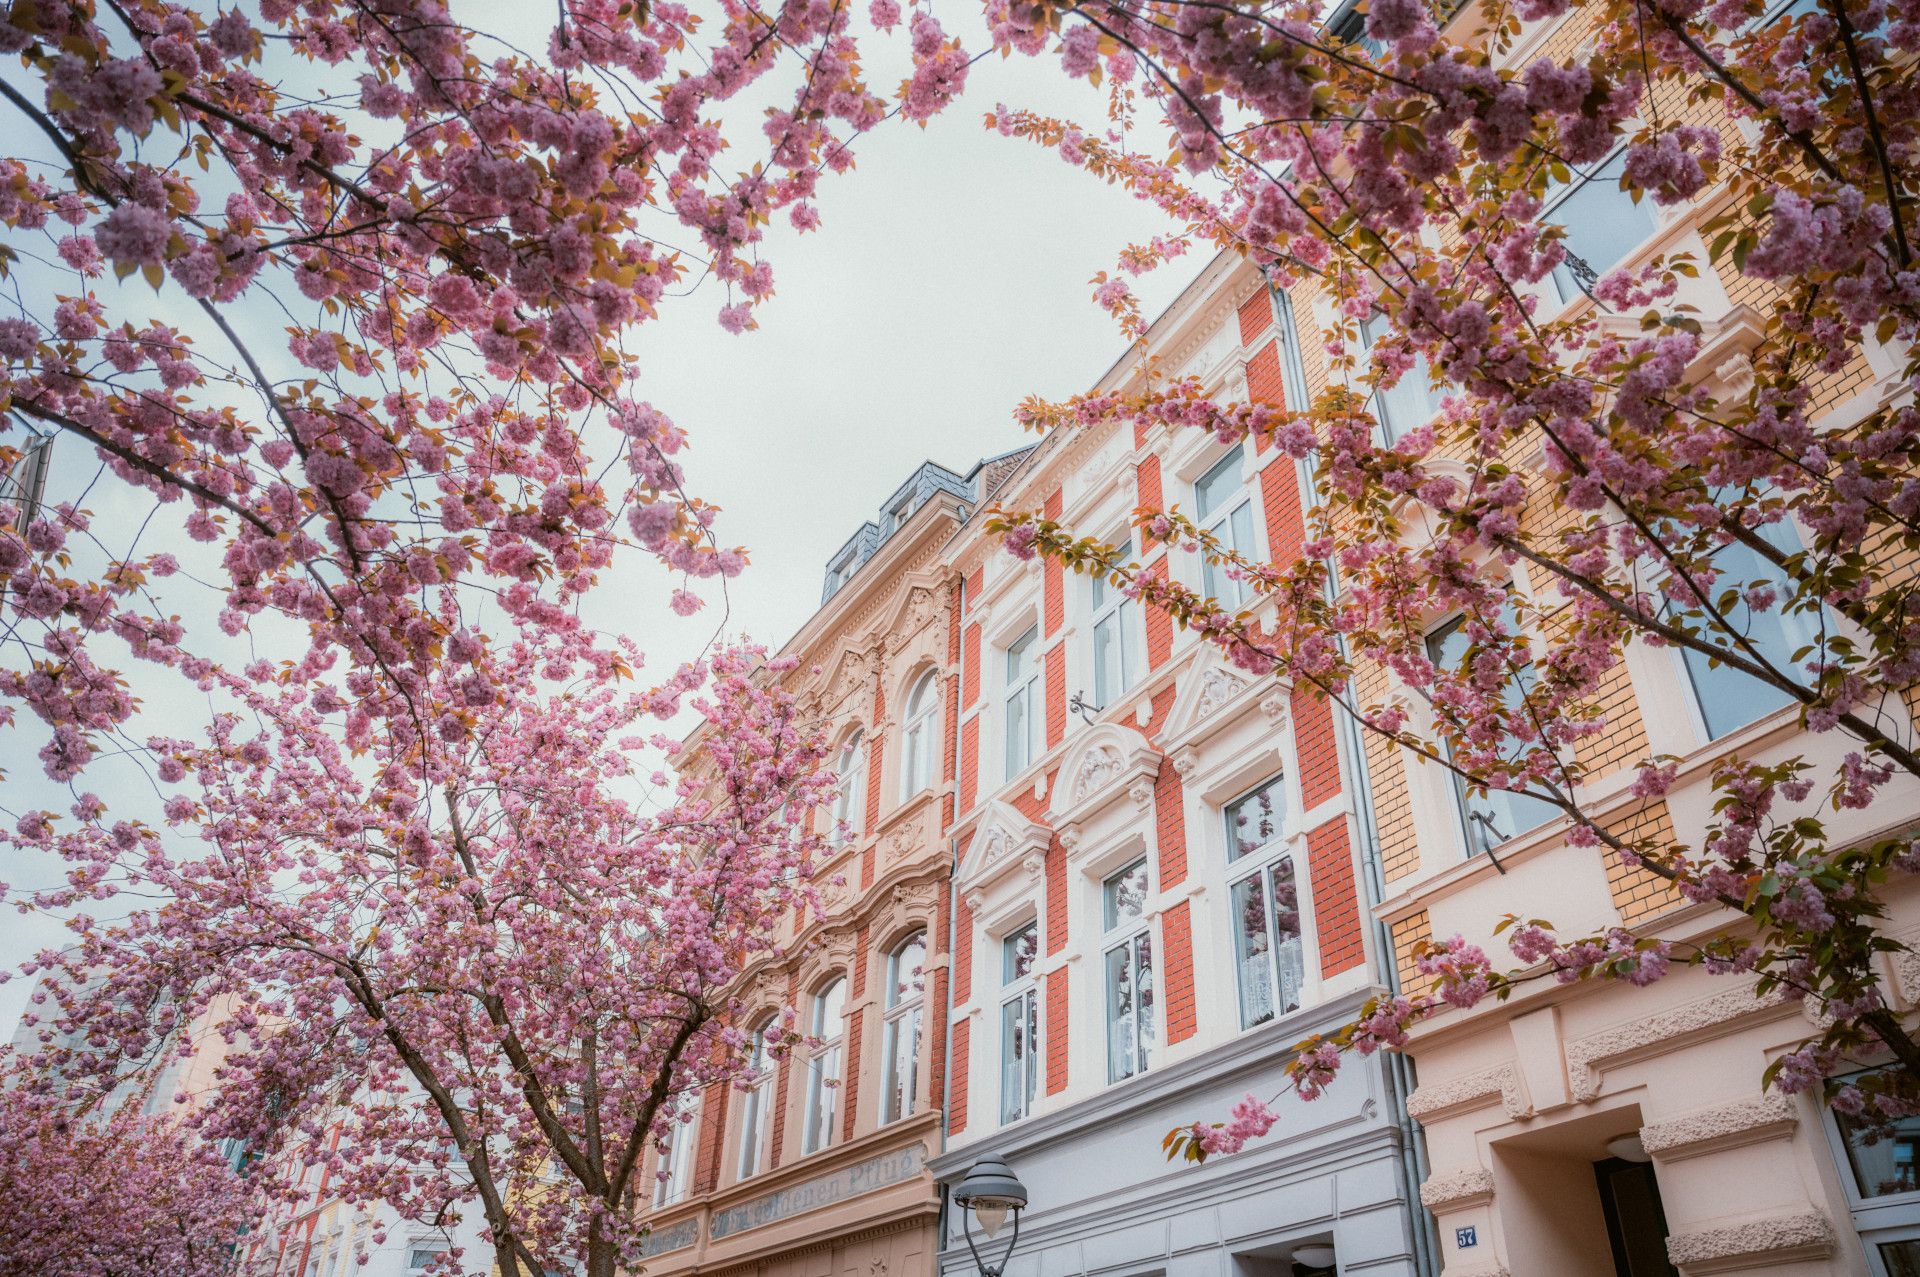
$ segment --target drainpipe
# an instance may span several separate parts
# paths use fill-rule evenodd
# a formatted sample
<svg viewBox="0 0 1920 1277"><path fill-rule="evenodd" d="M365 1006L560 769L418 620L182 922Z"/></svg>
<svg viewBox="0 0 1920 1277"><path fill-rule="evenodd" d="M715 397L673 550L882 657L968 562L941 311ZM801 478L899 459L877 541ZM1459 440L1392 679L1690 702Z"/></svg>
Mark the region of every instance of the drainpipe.
<svg viewBox="0 0 1920 1277"><path fill-rule="evenodd" d="M1336 714L1341 735L1343 781L1352 795L1361 844L1364 896L1389 990L1397 997L1401 991L1390 929L1374 915L1374 909L1384 898L1384 879L1371 782L1365 762L1364 742L1355 713L1357 709L1350 686L1340 697L1346 712ZM1438 1277L1440 1248L1436 1224L1420 1203L1419 1190L1430 1168L1423 1133L1408 1111L1406 1102L1416 1084L1414 1061L1396 1050L1379 1053L1385 1064L1387 1101L1401 1140L1400 1173L1412 1220L1415 1269L1424 1277ZM1266 278L1282 337L1281 345L1284 361L1283 392L1292 411L1306 410L1304 366L1298 351L1298 335L1288 295ZM1309 508L1320 504L1309 461L1299 462L1299 478ZM1338 585L1330 573L1326 587L1330 600ZM1348 653L1344 637L1336 636L1343 660Z"/></svg>

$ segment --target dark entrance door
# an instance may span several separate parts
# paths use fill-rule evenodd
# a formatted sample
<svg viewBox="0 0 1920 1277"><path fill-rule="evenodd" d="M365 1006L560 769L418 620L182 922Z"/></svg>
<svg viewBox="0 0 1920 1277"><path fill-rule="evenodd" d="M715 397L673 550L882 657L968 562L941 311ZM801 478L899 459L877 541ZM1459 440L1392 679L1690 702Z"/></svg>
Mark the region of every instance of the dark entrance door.
<svg viewBox="0 0 1920 1277"><path fill-rule="evenodd" d="M1652 1163L1610 1158L1593 1164L1617 1277L1679 1277L1668 1259L1666 1251L1667 1226Z"/></svg>

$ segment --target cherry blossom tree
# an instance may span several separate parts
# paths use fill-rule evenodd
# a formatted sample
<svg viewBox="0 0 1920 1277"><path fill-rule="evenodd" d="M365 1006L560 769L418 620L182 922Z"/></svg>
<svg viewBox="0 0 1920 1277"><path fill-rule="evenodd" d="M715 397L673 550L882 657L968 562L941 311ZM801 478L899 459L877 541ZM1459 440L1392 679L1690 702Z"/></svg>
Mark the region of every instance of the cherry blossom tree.
<svg viewBox="0 0 1920 1277"><path fill-rule="evenodd" d="M633 1205L646 1149L672 1138L679 1097L736 1077L742 1054L726 991L744 965L775 947L781 924L811 905L812 815L830 793L822 746L752 649L728 650L648 691L624 690L619 666L576 659L563 643L526 638L499 645L456 631L409 719L372 734L355 728L356 710L328 686L269 689L238 675L223 680L244 711L219 716L206 742L157 742L172 789L162 829L119 818L98 799L77 803L68 820L31 812L10 841L56 851L71 868L69 885L37 895L36 907L66 909L106 889L143 904L121 922L74 921L75 943L42 956L53 1006L36 1015L50 1069L101 1082L185 1046L175 1028L198 1020L216 1025L225 1049L212 1093L198 1098L189 1123L208 1140L236 1139L267 1164L327 1169L338 1195L444 1223L458 1210L479 1210L503 1274L539 1273L574 1262L595 1277L637 1260ZM641 721L674 713L685 695L708 725L707 764L679 781L633 775Z"/></svg>
<svg viewBox="0 0 1920 1277"><path fill-rule="evenodd" d="M52 1086L49 1076L8 1053L0 1064L0 1188L8 1206L0 1215L0 1275L7 1277L216 1277L227 1272L247 1218L244 1186L213 1147L177 1121L143 1114L140 1104L123 1104L109 1112Z"/></svg>
<svg viewBox="0 0 1920 1277"><path fill-rule="evenodd" d="M1819 1028L1767 1072L1783 1091L1825 1087L1833 1104L1870 1122L1920 1110L1920 1044L1879 988L1888 900L1920 866L1910 801L1883 798L1920 775L1912 712L1920 666L1920 523L1917 233L1920 10L1911 0L1804 0L1776 13L1758 0L1472 0L1463 7L1369 0L1358 29L1335 35L1311 5L1095 2L1009 5L996 39L1113 85L1106 129L1001 108L988 121L1166 209L1177 232L1129 251L1095 297L1134 336L1145 330L1124 272L1151 269L1197 244L1243 253L1277 286L1312 289L1327 302L1331 387L1303 408L1210 400L1195 382L1153 375L1146 390L1026 404L1021 416L1042 431L1118 420L1149 432L1200 429L1311 462L1320 499L1298 555L1252 563L1173 508L1138 511L1143 543L1189 545L1247 583L1253 599L1237 613L1040 516L1009 510L997 521L1010 549L1101 574L1219 644L1240 667L1318 689L1361 727L1481 794L1527 794L1567 822L1566 836L1732 912L1721 937L1687 948L1630 930L1563 938L1542 920L1509 919L1513 970L1456 938L1421 953L1422 988L1370 1005L1360 1021L1302 1047L1291 1073L1301 1094L1317 1094L1345 1054L1401 1045L1414 1020L1507 993L1522 979L1655 981L1678 965L1758 975L1758 991L1812 1000ZM1792 706L1808 731L1839 742L1836 765L1723 758L1712 766L1720 803L1709 826L1652 836L1595 805L1593 743L1624 728L1607 690L1634 644L1667 648L1758 702ZM1572 253L1552 200L1585 179L1697 222L1704 252L1677 248L1602 274ZM1271 1126L1270 1106L1252 1097L1228 1120L1173 1133L1174 1155L1229 1150ZM1710 269L1750 304L1752 332L1732 345L1690 288ZM1441 406L1431 422L1390 434L1378 405L1430 378ZM1679 759L1639 757L1631 797L1650 805L1675 784ZM1579 28L1564 49L1495 63L1524 36L1559 19ZM1426 643L1430 617L1461 615L1463 650L1440 657ZM1858 1085L1828 1082L1850 1060L1881 1055L1896 1065ZM1829 837L1833 810L1870 812L1873 837ZM1826 412L1849 374L1885 392ZM1165 124L1173 154L1139 141Z"/></svg>

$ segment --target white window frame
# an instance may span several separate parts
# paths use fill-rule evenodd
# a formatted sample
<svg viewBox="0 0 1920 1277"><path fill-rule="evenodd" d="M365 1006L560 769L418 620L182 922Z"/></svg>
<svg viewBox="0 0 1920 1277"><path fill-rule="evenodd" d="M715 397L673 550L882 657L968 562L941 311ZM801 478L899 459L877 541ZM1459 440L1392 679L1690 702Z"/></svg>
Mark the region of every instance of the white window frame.
<svg viewBox="0 0 1920 1277"><path fill-rule="evenodd" d="M1041 1066L1038 985L1035 969L1039 958L1039 935L1037 919L1030 919L1007 932L1000 940L1002 990L998 1001L999 1051L999 1124L1006 1125L1030 1116L1037 1097ZM1026 1027L1025 1053L1016 1059L1014 1052L1015 1040L1009 1030L1010 1014ZM1016 945L1022 936L1031 935L1033 949L1024 971L1017 971ZM1010 1093L1008 1079L1015 1082Z"/></svg>
<svg viewBox="0 0 1920 1277"><path fill-rule="evenodd" d="M864 832L864 786L866 767L863 732L857 728L843 742L835 756L836 796L831 810L832 826L830 833L833 846L838 847L859 839ZM842 835L843 822L847 831Z"/></svg>
<svg viewBox="0 0 1920 1277"><path fill-rule="evenodd" d="M1259 554L1250 491L1244 479L1245 444L1236 444L1194 481L1195 511L1202 528L1243 559L1253 559ZM1202 573L1203 593L1215 599L1224 607L1236 612L1246 606L1250 592L1244 579L1229 575L1222 566L1203 556ZM1204 498L1209 482L1217 475L1231 479L1232 494L1214 508L1207 508ZM1244 532L1236 531L1235 523L1238 516L1245 516Z"/></svg>
<svg viewBox="0 0 1920 1277"><path fill-rule="evenodd" d="M1626 146L1623 142L1583 169L1569 165L1576 177L1561 190L1550 193L1536 218L1538 223L1567 226L1553 216L1554 211L1599 177L1602 172L1617 161L1624 165ZM1662 214L1648 196L1644 205L1633 204L1635 211L1645 206L1652 224L1645 235L1630 249L1612 262L1601 267L1586 261L1597 281L1639 253L1640 249L1659 232L1663 223ZM1586 293L1572 277L1571 268L1564 260L1549 273L1548 280L1552 295L1563 305L1571 305ZM1613 179L1616 192L1632 202L1629 192L1618 189L1619 174ZM1570 252L1569 240L1563 237L1562 244Z"/></svg>
<svg viewBox="0 0 1920 1277"><path fill-rule="evenodd" d="M1431 369L1424 356L1416 356L1415 364L1404 371L1391 389L1373 388L1366 402L1376 421L1375 440L1380 447L1391 447L1407 434L1428 424L1439 412L1444 393L1443 386L1435 382ZM1379 342L1392 331L1385 312L1376 311L1359 321L1358 332L1363 348L1361 363L1370 374L1372 368L1374 351ZM1401 411L1393 397L1424 383L1425 413L1416 420L1400 421Z"/></svg>
<svg viewBox="0 0 1920 1277"><path fill-rule="evenodd" d="M1869 1197L1861 1193L1838 1117L1828 1105L1821 1104L1822 1122L1849 1211L1849 1223L1865 1255L1868 1271L1875 1277L1890 1277L1879 1252L1880 1245L1920 1239L1920 1187L1908 1192Z"/></svg>
<svg viewBox="0 0 1920 1277"><path fill-rule="evenodd" d="M903 802L931 787L933 780L933 759L938 736L940 700L935 670L928 670L913 683L906 700L907 719L902 731L901 798Z"/></svg>
<svg viewBox="0 0 1920 1277"><path fill-rule="evenodd" d="M927 931L916 930L897 943L887 954L884 1000L883 1059L880 1123L884 1125L913 1116L917 1109L921 1051L925 1034ZM917 943L921 968L917 971L904 971L901 966ZM901 1045L903 1036L912 1048L905 1060L905 1078L901 1078Z"/></svg>
<svg viewBox="0 0 1920 1277"><path fill-rule="evenodd" d="M1535 795L1519 791L1489 789L1484 799L1469 796L1466 778L1448 768L1446 775L1456 831L1467 858L1490 853L1559 819L1563 813ZM1503 797L1510 803L1539 802L1546 808L1546 814L1523 827L1502 831L1494 821ZM1445 631L1466 622L1463 613L1453 613L1429 625L1422 639L1429 659L1438 665L1436 642ZM1474 804L1483 804L1487 809L1482 819L1475 819ZM1502 835L1497 841L1491 838L1492 831Z"/></svg>
<svg viewBox="0 0 1920 1277"><path fill-rule="evenodd" d="M808 1155L832 1146L840 1113L837 1098L844 1079L846 1004L849 985L844 974L835 974L813 994L810 1033L814 1040L807 1051L807 1084L804 1114L802 1153ZM837 1007L828 997L837 993Z"/></svg>
<svg viewBox="0 0 1920 1277"><path fill-rule="evenodd" d="M445 1242L426 1238L412 1238L407 1241L407 1249L406 1272L410 1274L424 1272L436 1260L450 1250L450 1246ZM426 1253L428 1257L425 1263L415 1263L416 1256Z"/></svg>
<svg viewBox="0 0 1920 1277"><path fill-rule="evenodd" d="M747 1062L746 1084L743 1089L736 1167L736 1180L745 1181L766 1170L772 1123L772 1096L776 1070L773 1061L768 1057L765 1036L771 1020L764 1022L750 1034Z"/></svg>
<svg viewBox="0 0 1920 1277"><path fill-rule="evenodd" d="M1150 918L1145 904L1152 894L1151 870L1147 856L1142 856L1101 880L1099 905L1104 934L1100 945L1102 1022L1105 1027L1107 1082L1113 1084L1149 1071L1158 1041L1156 1018L1159 1006ZM1114 956L1122 954L1132 1001L1128 1012L1132 1025L1126 1060L1115 1058L1115 1035L1118 1025L1115 1018L1116 986L1110 970ZM1142 880L1142 898L1138 912L1130 915L1109 909L1111 890L1117 882L1138 870ZM1141 990L1148 990L1148 1003L1143 1012Z"/></svg>
<svg viewBox="0 0 1920 1277"><path fill-rule="evenodd" d="M1027 628L1001 651L1004 684L1002 729L1004 779L1011 780L1031 765L1041 754L1039 681L1040 675L1040 631L1037 624ZM1026 655L1024 667L1014 665L1016 652ZM1020 714L1020 728L1015 728L1016 705Z"/></svg>
<svg viewBox="0 0 1920 1277"><path fill-rule="evenodd" d="M1137 602L1109 582L1105 573L1097 571L1091 578L1089 591L1091 616L1089 628L1093 692L1096 705L1103 710L1120 700L1132 689L1141 673L1141 622ZM1118 687L1103 688L1104 664L1101 659L1101 638L1103 629L1111 636L1109 642L1117 643ZM1109 539L1121 559L1130 560L1132 556L1131 531L1123 530L1120 536Z"/></svg>
<svg viewBox="0 0 1920 1277"><path fill-rule="evenodd" d="M1284 830L1289 816L1288 781L1283 771L1244 791L1220 809L1226 840L1227 881L1224 896L1229 913L1226 930L1230 944L1239 1028L1244 1031L1289 1015L1306 1005L1310 977L1305 925L1310 905L1307 877ZM1249 1018L1248 960L1240 951L1243 923L1235 895L1243 885L1257 880L1262 897L1268 1008L1266 1016ZM1263 843L1243 851L1237 850L1241 841L1236 808L1255 800L1266 791L1278 799L1271 835ZM1294 894L1295 929L1290 939L1279 936L1277 888L1278 868L1284 863L1289 871L1287 880ZM1289 990L1293 996L1293 1006L1286 1005Z"/></svg>
<svg viewBox="0 0 1920 1277"><path fill-rule="evenodd" d="M1717 734L1712 728L1707 700L1702 694L1701 683L1695 675L1693 660L1707 661L1706 656L1672 644L1670 650L1689 707L1690 719L1701 744L1709 744L1736 734L1793 703L1790 699L1739 722L1724 726ZM1778 605L1767 614L1780 622L1797 648L1817 646L1820 626L1806 613L1787 614ZM1801 553L1805 544L1797 525L1787 519L1757 530L1763 538L1776 531L1783 531L1792 537L1792 546L1775 545L1785 554ZM1751 685L1771 696L1778 694L1773 685L1754 679ZM1724 577L1711 590L1715 598L1729 586ZM1804 667L1789 661L1795 671L1804 674ZM1778 581L1785 586L1785 574L1779 574ZM1710 637L1723 633L1716 630L1709 632ZM1771 566L1762 560L1763 568L1771 570Z"/></svg>
<svg viewBox="0 0 1920 1277"><path fill-rule="evenodd" d="M657 1210L673 1205L684 1197L690 1181L694 1149L697 1145L697 1130L699 1115L699 1094L695 1092L676 1095L670 1099L670 1130L666 1138L667 1150L659 1157L663 1164L656 1167L656 1176L651 1205Z"/></svg>

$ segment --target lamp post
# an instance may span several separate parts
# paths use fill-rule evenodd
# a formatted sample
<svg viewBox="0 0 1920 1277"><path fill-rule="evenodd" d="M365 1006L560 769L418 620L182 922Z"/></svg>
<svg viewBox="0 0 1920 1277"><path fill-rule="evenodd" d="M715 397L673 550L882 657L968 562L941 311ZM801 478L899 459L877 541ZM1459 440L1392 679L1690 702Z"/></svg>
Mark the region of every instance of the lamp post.
<svg viewBox="0 0 1920 1277"><path fill-rule="evenodd" d="M1020 1214L1028 1200L1027 1192L1004 1159L995 1154L988 1154L975 1162L953 1193L955 1204L963 1211L962 1230L981 1277L1001 1277L1014 1249L1017 1245ZM1012 1217L1013 1229L1006 1247L995 1264L988 1264L975 1244L968 1216L977 1218L991 1245L1006 1223L1009 1212Z"/></svg>

